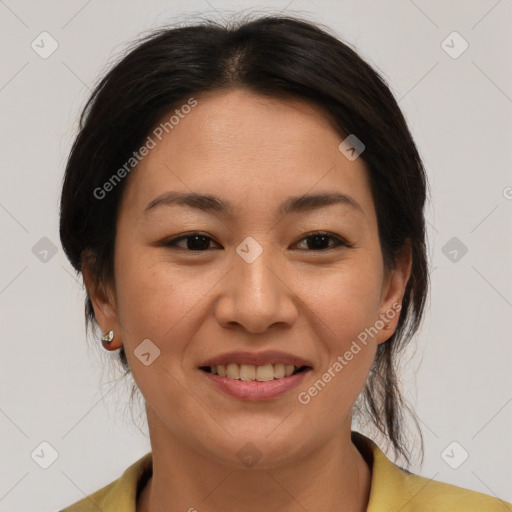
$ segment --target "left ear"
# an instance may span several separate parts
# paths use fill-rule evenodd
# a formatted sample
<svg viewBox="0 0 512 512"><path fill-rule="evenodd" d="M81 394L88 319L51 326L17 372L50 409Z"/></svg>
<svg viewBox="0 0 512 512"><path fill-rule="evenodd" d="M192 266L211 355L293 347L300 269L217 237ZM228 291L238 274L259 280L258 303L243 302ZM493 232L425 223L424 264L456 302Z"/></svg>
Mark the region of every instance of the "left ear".
<svg viewBox="0 0 512 512"><path fill-rule="evenodd" d="M377 344L383 343L391 337L395 331L399 320L402 302L406 287L410 277L412 262L412 252L410 244L410 240L407 240L403 248L397 256L394 268L385 269L385 275L382 288L381 299L381 303L379 311L379 319L386 324L386 328L380 329L378 333L375 337Z"/></svg>

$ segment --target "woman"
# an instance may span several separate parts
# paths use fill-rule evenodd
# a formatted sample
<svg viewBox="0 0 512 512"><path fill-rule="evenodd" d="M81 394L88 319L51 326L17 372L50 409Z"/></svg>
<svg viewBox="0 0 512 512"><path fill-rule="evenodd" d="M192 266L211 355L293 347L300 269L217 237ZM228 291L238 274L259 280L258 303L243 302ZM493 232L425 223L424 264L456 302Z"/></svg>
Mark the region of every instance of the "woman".
<svg viewBox="0 0 512 512"><path fill-rule="evenodd" d="M102 330L101 340L106 350L119 350L119 361L134 379L145 400L152 451L128 468L119 479L64 511L255 511L336 510L359 511L512 511L512 507L495 498L410 474L387 459L374 442L351 430L355 402L388 440L397 455L407 462L411 456L401 427L405 409L396 380L396 356L419 327L427 292L424 207L426 180L422 163L398 105L383 80L353 50L323 30L307 22L287 17L265 17L228 27L209 24L161 30L141 41L99 82L82 115L81 129L70 154L62 191L60 232L64 250L76 270L82 273L87 290L86 318Z"/></svg>

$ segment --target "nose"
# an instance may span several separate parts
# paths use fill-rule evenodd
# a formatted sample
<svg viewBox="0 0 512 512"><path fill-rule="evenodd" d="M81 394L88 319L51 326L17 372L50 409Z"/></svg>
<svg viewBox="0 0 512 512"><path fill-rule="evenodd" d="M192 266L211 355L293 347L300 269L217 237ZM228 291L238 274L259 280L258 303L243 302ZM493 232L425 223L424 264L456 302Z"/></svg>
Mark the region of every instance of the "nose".
<svg viewBox="0 0 512 512"><path fill-rule="evenodd" d="M270 254L271 250L266 248L256 260L249 263L235 253L234 258L234 267L223 282L219 298L216 303L215 314L218 323L225 328L241 327L251 333L262 333L275 326L279 325L283 328L290 327L295 323L298 315L296 304L297 298L293 291L293 284L283 270L280 271L275 258Z"/></svg>

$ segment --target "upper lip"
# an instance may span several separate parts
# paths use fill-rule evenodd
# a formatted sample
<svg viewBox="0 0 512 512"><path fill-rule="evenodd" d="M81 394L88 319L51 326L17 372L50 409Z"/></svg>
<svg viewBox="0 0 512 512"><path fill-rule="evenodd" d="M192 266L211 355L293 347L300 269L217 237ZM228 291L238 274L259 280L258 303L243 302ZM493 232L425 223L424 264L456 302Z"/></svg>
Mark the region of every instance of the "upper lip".
<svg viewBox="0 0 512 512"><path fill-rule="evenodd" d="M312 367L312 364L308 361L302 358L292 354L280 351L273 350L271 351L254 352L242 351L235 351L219 355L209 359L200 364L200 367L223 365L227 365L232 363L239 364L255 365L276 364L280 363L285 364L292 364L298 367L307 366Z"/></svg>

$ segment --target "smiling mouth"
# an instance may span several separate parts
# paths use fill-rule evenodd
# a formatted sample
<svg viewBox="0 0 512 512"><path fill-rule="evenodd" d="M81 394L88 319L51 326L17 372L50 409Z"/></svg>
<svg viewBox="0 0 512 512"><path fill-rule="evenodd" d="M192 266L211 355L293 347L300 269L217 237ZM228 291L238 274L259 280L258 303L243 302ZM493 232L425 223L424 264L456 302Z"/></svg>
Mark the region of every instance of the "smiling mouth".
<svg viewBox="0 0 512 512"><path fill-rule="evenodd" d="M200 370L233 380L265 382L285 378L312 369L308 366L297 366L290 364L277 363L273 364L255 365L231 363L227 365L222 365L206 366L200 367Z"/></svg>

